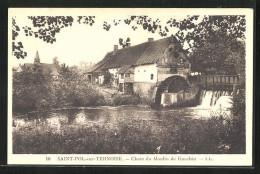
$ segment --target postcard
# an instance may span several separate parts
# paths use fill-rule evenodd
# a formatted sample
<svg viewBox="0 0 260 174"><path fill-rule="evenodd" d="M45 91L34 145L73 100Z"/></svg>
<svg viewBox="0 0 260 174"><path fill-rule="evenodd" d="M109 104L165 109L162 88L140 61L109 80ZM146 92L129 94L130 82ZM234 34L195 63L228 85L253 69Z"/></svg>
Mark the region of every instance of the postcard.
<svg viewBox="0 0 260 174"><path fill-rule="evenodd" d="M252 166L253 150L253 9L226 8L209 9L143 8L9 8L8 13L8 164L31 165L113 165L186 166Z"/></svg>

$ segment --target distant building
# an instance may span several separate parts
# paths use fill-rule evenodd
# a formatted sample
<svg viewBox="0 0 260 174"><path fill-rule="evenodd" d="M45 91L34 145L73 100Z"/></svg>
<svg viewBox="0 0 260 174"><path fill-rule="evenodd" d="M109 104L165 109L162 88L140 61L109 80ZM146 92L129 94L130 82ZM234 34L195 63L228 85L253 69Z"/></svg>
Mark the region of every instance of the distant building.
<svg viewBox="0 0 260 174"><path fill-rule="evenodd" d="M25 68L33 68L34 65L38 65L42 67L44 73L52 76L53 80L55 80L59 79L60 75L59 70L60 72L60 68L56 66L53 64L41 63L40 58L38 51L37 50L36 55L34 59L34 63L26 63L22 65L18 65L20 66L18 68L14 68L16 69L16 71L12 70L15 72L22 72Z"/></svg>
<svg viewBox="0 0 260 174"><path fill-rule="evenodd" d="M179 79L187 80L187 78L190 74L191 66L188 60L187 56L184 52L182 47L178 41L174 36L154 41L153 38L149 38L147 42L138 45L132 46L129 45L125 48L119 50L116 44L113 51L107 53L105 57L99 62L88 70L85 74L88 76L88 80L95 84L99 82L98 78L103 76L106 71L110 72L114 78L114 86L118 87L119 91L126 93L133 93L138 94L141 96L147 96L151 95L155 96L156 88L166 79L170 77L176 76L180 77Z"/></svg>
<svg viewBox="0 0 260 174"><path fill-rule="evenodd" d="M12 69L13 73L18 73L22 71L22 70L21 66L17 67L13 67Z"/></svg>

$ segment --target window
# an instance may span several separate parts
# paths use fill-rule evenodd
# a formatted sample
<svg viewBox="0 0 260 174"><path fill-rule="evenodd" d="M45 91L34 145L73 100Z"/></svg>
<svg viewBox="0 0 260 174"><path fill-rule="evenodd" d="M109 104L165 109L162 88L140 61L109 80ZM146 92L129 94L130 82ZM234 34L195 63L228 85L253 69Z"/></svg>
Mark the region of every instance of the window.
<svg viewBox="0 0 260 174"><path fill-rule="evenodd" d="M130 77L130 73L126 73L125 76L126 77Z"/></svg>
<svg viewBox="0 0 260 174"><path fill-rule="evenodd" d="M124 79L124 74L121 74L121 79Z"/></svg>
<svg viewBox="0 0 260 174"><path fill-rule="evenodd" d="M153 80L154 76L155 75L151 74L151 80Z"/></svg>

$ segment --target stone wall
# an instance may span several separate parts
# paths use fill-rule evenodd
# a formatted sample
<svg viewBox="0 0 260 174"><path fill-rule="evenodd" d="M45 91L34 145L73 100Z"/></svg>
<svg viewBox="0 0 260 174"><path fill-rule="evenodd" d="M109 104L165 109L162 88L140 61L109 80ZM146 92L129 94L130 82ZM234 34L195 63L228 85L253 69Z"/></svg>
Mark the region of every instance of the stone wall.
<svg viewBox="0 0 260 174"><path fill-rule="evenodd" d="M175 105L182 106L193 106L197 104L198 104L199 91L200 91L198 86L192 85L189 91L183 91L183 90L177 93L166 93L168 92L162 93L161 98L161 104L163 107L170 106L177 106Z"/></svg>
<svg viewBox="0 0 260 174"><path fill-rule="evenodd" d="M182 90L176 93L173 93L163 92L161 96L161 101L162 102L158 103L164 106L177 105L189 105L191 106L196 104L197 97L199 92L199 90L198 86L194 84L190 84L189 87L188 91L186 91ZM140 97L150 99L150 100L155 102L156 97L157 93L158 86L159 84L148 82L137 82L133 83L133 89L134 93L139 95ZM174 79L174 76L170 76L173 77Z"/></svg>

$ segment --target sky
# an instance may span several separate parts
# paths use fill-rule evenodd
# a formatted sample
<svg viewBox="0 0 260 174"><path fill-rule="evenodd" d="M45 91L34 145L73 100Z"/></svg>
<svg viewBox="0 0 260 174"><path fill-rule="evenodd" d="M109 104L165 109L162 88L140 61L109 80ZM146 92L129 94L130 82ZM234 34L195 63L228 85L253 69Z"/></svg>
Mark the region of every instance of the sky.
<svg viewBox="0 0 260 174"><path fill-rule="evenodd" d="M24 49L27 53L27 57L24 59L17 59L12 56L12 61L14 66L25 63L33 63L36 51L38 51L42 63L52 63L53 57L58 57L59 63L64 63L70 66L76 65L79 66L81 61L97 63L99 61L104 57L106 53L113 50L114 45L119 45L118 39L122 37L125 41L128 36L131 41L131 46L139 44L148 41L148 38L154 38L154 40L162 39L158 32L152 33L139 27L134 31L130 26L125 24L122 20L131 15L147 15L154 20L158 18L162 22L159 24L165 25L170 18L174 18L178 20L184 19L187 15L176 15L168 13L162 13L158 12L154 13L141 12L135 13L137 12L130 13L125 11L115 10L113 12L104 10L104 12L96 11L96 13L91 12L90 14L85 13L85 15L95 15L95 24L92 26L76 23L77 16L73 13L70 15L74 17L73 25L69 27L63 28L60 32L56 34L56 41L52 44L44 42L40 39L32 36L25 36L24 30L21 30L16 40L23 42ZM24 13L20 13L19 15L15 15L17 25L22 29L23 26L31 26L33 29L32 21L27 18L28 14ZM109 31L103 30L103 22L105 21L112 25ZM120 24L116 26L113 25L113 19L117 20L121 20ZM172 28L167 37L176 32L177 28ZM48 15L48 12L43 14ZM68 16L68 13L64 14Z"/></svg>

